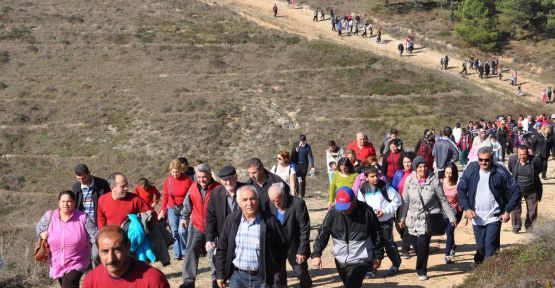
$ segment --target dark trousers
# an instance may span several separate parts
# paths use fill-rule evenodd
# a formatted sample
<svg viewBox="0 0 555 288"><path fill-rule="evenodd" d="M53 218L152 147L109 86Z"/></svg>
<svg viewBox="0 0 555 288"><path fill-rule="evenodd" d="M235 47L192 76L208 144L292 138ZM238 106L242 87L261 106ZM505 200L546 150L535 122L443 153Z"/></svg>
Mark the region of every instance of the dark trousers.
<svg viewBox="0 0 555 288"><path fill-rule="evenodd" d="M399 256L398 248L394 240L392 231L393 227L393 218L388 220L380 223L382 229L383 241L388 258L391 260L393 266L400 267L401 261L400 254Z"/></svg>
<svg viewBox="0 0 555 288"><path fill-rule="evenodd" d="M198 230L193 225L190 220L188 230L189 230L188 235L187 248L185 257L183 261L182 275L183 283L186 285L190 285L195 283L197 272L200 253L206 243L205 234ZM215 273L214 258L214 254L208 256L211 257L211 278L214 282L216 280Z"/></svg>
<svg viewBox="0 0 555 288"><path fill-rule="evenodd" d="M505 160L506 152L507 145L506 144L506 140L502 140L504 141L500 141L501 151L501 159L504 163Z"/></svg>
<svg viewBox="0 0 555 288"><path fill-rule="evenodd" d="M288 258L287 256L288 261L294 272L299 280L300 287L304 288L307 287L312 287L312 280L310 275L308 271L308 265L307 260L299 265L296 261L296 253L298 246L296 248L292 249L288 252ZM287 287L287 280L286 265L284 262L281 266L281 272L276 279L274 279L276 288L280 286Z"/></svg>
<svg viewBox="0 0 555 288"><path fill-rule="evenodd" d="M547 167L548 165L547 158L540 158L541 160L542 175L541 176L542 178L546 178Z"/></svg>
<svg viewBox="0 0 555 288"><path fill-rule="evenodd" d="M229 287L253 288L263 288L267 287L264 279L257 274L249 273L239 270L235 270L231 276L229 282Z"/></svg>
<svg viewBox="0 0 555 288"><path fill-rule="evenodd" d="M82 276L84 273L80 271L75 270L71 270L65 274L61 278L57 278L59 283L62 288L79 288L80 280Z"/></svg>
<svg viewBox="0 0 555 288"><path fill-rule="evenodd" d="M399 218L401 206L397 209L396 216L395 225L396 229L402 240L402 253L405 254L409 254L410 252L411 238L406 227L403 229L401 229L398 223L400 220Z"/></svg>
<svg viewBox="0 0 555 288"><path fill-rule="evenodd" d="M417 256L416 265L416 271L418 275L427 275L427 266L429 254L429 249L431 238L431 236L427 235L420 235L418 236L410 235L412 240L412 244Z"/></svg>
<svg viewBox="0 0 555 288"><path fill-rule="evenodd" d="M306 178L308 170L308 165L306 164L301 163L296 166L296 173L299 180L299 189L299 194L303 199L305 195L306 185Z"/></svg>
<svg viewBox="0 0 555 288"><path fill-rule="evenodd" d="M525 221L525 229L533 228L537 218L537 207L538 205L537 194L534 194L522 196L519 200L519 203L511 213L511 219L513 231L520 231L522 224L521 216L522 212L522 200L524 199L526 204L527 210Z"/></svg>
<svg viewBox="0 0 555 288"><path fill-rule="evenodd" d="M454 234L455 229L449 220L449 219L445 218L444 220L446 225L446 241L445 256L449 256L455 245L455 241ZM456 217L457 221L457 225L460 221L462 216L463 211L457 211Z"/></svg>
<svg viewBox="0 0 555 288"><path fill-rule="evenodd" d="M500 239L501 221L497 221L486 225L473 225L477 251L474 257L474 262L478 264L482 263L485 259L492 256L499 250L500 246Z"/></svg>
<svg viewBox="0 0 555 288"><path fill-rule="evenodd" d="M360 288L365 277L366 273L369 269L369 263L351 264L345 264L339 263L336 259L335 261L336 267L339 275L343 283L345 288Z"/></svg>

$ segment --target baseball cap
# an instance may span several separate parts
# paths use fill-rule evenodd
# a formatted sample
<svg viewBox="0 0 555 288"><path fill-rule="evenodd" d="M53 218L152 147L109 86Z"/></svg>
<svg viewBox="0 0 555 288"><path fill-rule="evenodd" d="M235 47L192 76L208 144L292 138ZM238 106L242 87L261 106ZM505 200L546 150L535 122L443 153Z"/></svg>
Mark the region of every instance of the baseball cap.
<svg viewBox="0 0 555 288"><path fill-rule="evenodd" d="M349 209L351 206L353 199L355 199L355 195L353 191L350 187L344 186L342 187L341 187L336 190L335 203L335 210L341 211L345 211Z"/></svg>

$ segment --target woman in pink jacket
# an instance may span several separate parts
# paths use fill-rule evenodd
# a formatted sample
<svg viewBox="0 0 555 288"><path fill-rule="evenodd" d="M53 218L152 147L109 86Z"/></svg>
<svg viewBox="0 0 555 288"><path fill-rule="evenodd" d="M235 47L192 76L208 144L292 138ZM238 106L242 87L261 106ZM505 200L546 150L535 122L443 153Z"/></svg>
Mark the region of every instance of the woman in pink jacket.
<svg viewBox="0 0 555 288"><path fill-rule="evenodd" d="M60 192L59 196L58 209L47 211L42 217L36 227L36 231L39 237L43 239L47 239L51 251L50 268L50 277L58 280L62 288L71 287L79 287L80 279L90 264L91 258L91 248L94 243L94 239L96 232L96 228L94 224L85 212L75 210L75 194L69 190Z"/></svg>

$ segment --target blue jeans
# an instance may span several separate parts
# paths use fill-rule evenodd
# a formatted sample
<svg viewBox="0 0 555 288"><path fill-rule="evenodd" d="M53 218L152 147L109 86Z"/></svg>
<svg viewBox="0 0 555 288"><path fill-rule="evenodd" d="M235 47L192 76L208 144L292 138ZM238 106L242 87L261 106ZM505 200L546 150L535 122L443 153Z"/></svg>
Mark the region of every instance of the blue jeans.
<svg viewBox="0 0 555 288"><path fill-rule="evenodd" d="M454 234L455 229L452 225L448 218L444 219L446 226L446 238L447 236L446 243L445 254L446 256L450 256L450 254L455 245L455 241ZM457 211L456 215L457 223L457 225L460 221L462 216L462 211Z"/></svg>
<svg viewBox="0 0 555 288"><path fill-rule="evenodd" d="M173 208L167 207L167 215L170 229L175 240L173 246L174 258L176 259L184 257L186 253L187 235L187 229L180 226L181 215L175 215Z"/></svg>
<svg viewBox="0 0 555 288"><path fill-rule="evenodd" d="M500 246L500 239L501 221L497 221L486 225L473 225L473 227L476 243L476 253L474 257L474 262L478 264L482 263L486 259L492 256L499 250Z"/></svg>
<svg viewBox="0 0 555 288"><path fill-rule="evenodd" d="M238 270L234 271L230 278L229 283L229 287L253 288L266 288L266 283L264 279L258 275L253 275L243 271Z"/></svg>

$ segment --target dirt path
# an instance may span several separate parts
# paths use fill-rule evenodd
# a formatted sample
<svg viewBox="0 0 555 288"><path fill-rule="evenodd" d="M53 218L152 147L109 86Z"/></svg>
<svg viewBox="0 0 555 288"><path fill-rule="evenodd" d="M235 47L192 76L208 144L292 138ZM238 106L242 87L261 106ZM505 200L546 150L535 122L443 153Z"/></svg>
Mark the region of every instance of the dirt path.
<svg viewBox="0 0 555 288"><path fill-rule="evenodd" d="M350 36L338 37L336 32L331 31L331 23L329 19L317 22L312 21L313 10L306 6L293 9L288 8L285 2L270 0L200 0L210 5L220 5L228 8L263 27L300 35L309 39L321 39L355 48L367 50L379 55L397 59L403 62L412 64L431 69L439 69L439 61L445 54L418 45L418 39L416 39L415 50L411 55L400 57L396 46L403 41L382 33L382 44L377 44L374 38L365 39L359 36ZM504 72L504 82L495 78L481 79L471 70L468 76L459 75L462 65L462 60L450 57L449 69L444 72L454 75L458 75L482 87L487 91L501 95L515 97L516 86L511 86L509 81L510 73ZM522 91L527 94L526 99L536 102L540 101L541 91L548 86L533 79L519 76L518 82L522 84ZM274 18L271 11L275 2L278 7L278 17ZM378 28L374 27L375 33Z"/></svg>

